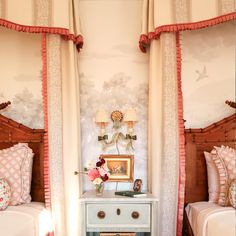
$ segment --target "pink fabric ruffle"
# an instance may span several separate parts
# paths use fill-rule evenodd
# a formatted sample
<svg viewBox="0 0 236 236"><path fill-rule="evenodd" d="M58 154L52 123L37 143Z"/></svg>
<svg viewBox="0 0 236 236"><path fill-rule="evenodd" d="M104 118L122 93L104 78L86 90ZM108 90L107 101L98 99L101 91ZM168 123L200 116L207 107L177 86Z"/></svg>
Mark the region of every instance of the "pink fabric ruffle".
<svg viewBox="0 0 236 236"><path fill-rule="evenodd" d="M216 25L222 23L236 19L236 13L234 12L230 13L220 16L210 19L197 22L189 23L180 23L176 24L164 25L157 27L154 32L149 32L147 35L143 34L140 36L139 45L140 50L145 53L147 48L153 39L159 39L161 33L166 32L175 32L189 30L193 30L205 28L207 27Z"/></svg>
<svg viewBox="0 0 236 236"><path fill-rule="evenodd" d="M182 92L181 71L181 50L179 32L176 32L176 57L177 71L177 75L178 103L178 122L179 144L179 171L178 192L178 199L177 220L177 226L176 235L178 236L182 236L182 229L183 219L185 195L185 182L186 178L185 173L185 142L184 129L183 108L183 97Z"/></svg>
<svg viewBox="0 0 236 236"><path fill-rule="evenodd" d="M82 35L75 35L70 33L68 29L57 27L53 27L35 26L29 26L18 24L8 21L4 19L0 19L0 26L6 27L6 28L14 30L21 32L36 33L41 33L58 34L62 36L65 40L72 40L75 44L79 52L83 45L83 39Z"/></svg>

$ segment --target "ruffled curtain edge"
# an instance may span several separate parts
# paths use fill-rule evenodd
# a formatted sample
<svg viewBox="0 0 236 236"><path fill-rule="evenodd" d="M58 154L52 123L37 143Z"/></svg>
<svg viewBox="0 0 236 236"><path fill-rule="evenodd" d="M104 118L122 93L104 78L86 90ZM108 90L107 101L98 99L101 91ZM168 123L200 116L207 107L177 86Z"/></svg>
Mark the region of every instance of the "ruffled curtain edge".
<svg viewBox="0 0 236 236"><path fill-rule="evenodd" d="M69 29L57 27L51 27L39 26L35 26L23 25L19 24L0 18L0 26L13 30L15 30L19 32L36 33L42 33L57 34L62 36L64 40L70 40L74 42L79 53L80 50L83 46L83 36L81 35L77 35L70 33Z"/></svg>
<svg viewBox="0 0 236 236"><path fill-rule="evenodd" d="M212 26L236 19L236 12L231 12L233 13L230 13L213 18L197 22L185 23L180 23L167 25L163 25L156 28L154 32L149 32L146 34L141 34L140 36L139 43L139 47L142 52L146 53L147 49L149 46L152 40L161 38L160 37L161 33L166 32L176 32L188 30L195 30L204 28Z"/></svg>

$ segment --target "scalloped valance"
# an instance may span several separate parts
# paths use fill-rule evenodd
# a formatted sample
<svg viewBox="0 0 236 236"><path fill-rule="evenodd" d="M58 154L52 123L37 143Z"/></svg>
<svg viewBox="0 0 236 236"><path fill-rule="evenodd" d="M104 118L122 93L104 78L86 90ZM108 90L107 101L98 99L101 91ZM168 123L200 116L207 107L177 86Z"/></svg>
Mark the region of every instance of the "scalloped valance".
<svg viewBox="0 0 236 236"><path fill-rule="evenodd" d="M0 26L19 31L33 33L43 33L58 34L62 36L65 40L71 40L75 43L78 50L82 47L83 43L83 39L80 32L79 16L78 12L79 8L78 4L79 0L60 0L60 2L51 0L23 0L19 1L13 0L0 0Z"/></svg>
<svg viewBox="0 0 236 236"><path fill-rule="evenodd" d="M190 0L176 0L172 1L168 0L143 0L143 7L142 30L141 34L139 44L141 51L145 52L152 39L159 39L161 32L174 32L186 30L190 30L199 29L218 24L222 23L227 21L236 19L235 4L234 0Z"/></svg>

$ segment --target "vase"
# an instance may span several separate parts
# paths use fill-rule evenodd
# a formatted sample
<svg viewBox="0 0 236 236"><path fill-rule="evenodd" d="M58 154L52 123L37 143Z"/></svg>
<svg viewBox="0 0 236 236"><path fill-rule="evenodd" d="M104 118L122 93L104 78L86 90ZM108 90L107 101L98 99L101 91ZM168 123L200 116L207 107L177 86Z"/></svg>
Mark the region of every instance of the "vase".
<svg viewBox="0 0 236 236"><path fill-rule="evenodd" d="M102 196L103 194L104 186L104 182L103 182L99 184L95 184L95 190L96 196Z"/></svg>

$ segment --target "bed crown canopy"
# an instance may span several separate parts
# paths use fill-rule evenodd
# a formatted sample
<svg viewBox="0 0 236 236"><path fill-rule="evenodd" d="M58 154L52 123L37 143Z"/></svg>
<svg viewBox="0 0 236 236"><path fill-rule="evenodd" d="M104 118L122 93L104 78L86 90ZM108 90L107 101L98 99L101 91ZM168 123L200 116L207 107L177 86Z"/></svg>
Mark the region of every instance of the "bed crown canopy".
<svg viewBox="0 0 236 236"><path fill-rule="evenodd" d="M141 51L146 52L146 48L150 43L152 39L159 39L161 32L175 32L185 30L192 30L199 29L211 26L225 22L231 20L236 19L235 6L234 0L190 0L176 0L172 1L160 0L143 0L143 6L142 29L139 43Z"/></svg>
<svg viewBox="0 0 236 236"><path fill-rule="evenodd" d="M6 1L0 1L0 26L6 27L10 29L31 33L46 33L57 34L62 35L65 40L71 40L75 43L78 50L82 47L83 43L83 39L80 32L79 16L78 12L80 7L78 6L79 0L62 0L58 1L46 0L23 0L19 1L13 0L8 0Z"/></svg>

